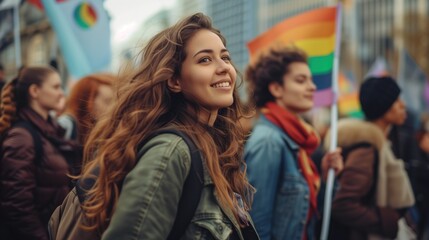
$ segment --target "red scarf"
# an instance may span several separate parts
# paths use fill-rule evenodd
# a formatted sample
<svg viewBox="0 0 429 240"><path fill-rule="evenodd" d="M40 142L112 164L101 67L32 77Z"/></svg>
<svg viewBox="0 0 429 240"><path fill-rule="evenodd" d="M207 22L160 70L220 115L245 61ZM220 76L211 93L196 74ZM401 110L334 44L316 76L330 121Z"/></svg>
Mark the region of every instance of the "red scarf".
<svg viewBox="0 0 429 240"><path fill-rule="evenodd" d="M310 158L311 154L315 151L319 144L319 138L311 126L306 123L296 115L292 113L272 102L268 102L262 110L262 112L268 120L282 129L299 147L298 160L298 164L303 176L306 180L310 190L310 210L308 216L308 220L313 214L317 213L317 196L320 186L320 177L314 163Z"/></svg>

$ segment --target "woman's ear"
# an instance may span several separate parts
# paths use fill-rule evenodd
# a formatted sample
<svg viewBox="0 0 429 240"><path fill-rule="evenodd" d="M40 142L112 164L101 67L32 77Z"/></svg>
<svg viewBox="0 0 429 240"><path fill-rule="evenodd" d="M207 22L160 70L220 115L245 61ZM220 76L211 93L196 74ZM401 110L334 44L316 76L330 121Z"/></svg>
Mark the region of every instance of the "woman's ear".
<svg viewBox="0 0 429 240"><path fill-rule="evenodd" d="M168 88L173 92L176 93L178 93L182 91L180 83L178 78L169 78L167 84L168 84Z"/></svg>
<svg viewBox="0 0 429 240"><path fill-rule="evenodd" d="M39 94L39 87L35 84L31 84L28 90L28 93L31 98L37 98Z"/></svg>
<svg viewBox="0 0 429 240"><path fill-rule="evenodd" d="M283 89L281 85L279 83L275 82L271 82L270 84L269 82L268 88L269 92L276 98L281 98L283 93Z"/></svg>

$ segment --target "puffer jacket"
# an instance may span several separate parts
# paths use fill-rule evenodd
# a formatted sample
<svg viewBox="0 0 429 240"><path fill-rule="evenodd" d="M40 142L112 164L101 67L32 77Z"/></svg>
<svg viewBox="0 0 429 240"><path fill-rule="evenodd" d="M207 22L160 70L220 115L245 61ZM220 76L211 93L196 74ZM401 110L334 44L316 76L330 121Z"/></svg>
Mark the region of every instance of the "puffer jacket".
<svg viewBox="0 0 429 240"><path fill-rule="evenodd" d="M2 158L0 164L0 213L3 224L7 224L10 231L14 239L29 239L48 240L47 225L49 218L54 210L63 200L70 190L70 179L67 175L69 172L69 165L61 151L71 150L72 146L63 141L61 137L64 131L50 119L44 120L41 116L31 109L27 108L19 111L19 119L31 122L37 129L42 141L43 152L41 161L35 164L35 148L32 136L28 130L19 127L9 129L6 134L2 144Z"/></svg>

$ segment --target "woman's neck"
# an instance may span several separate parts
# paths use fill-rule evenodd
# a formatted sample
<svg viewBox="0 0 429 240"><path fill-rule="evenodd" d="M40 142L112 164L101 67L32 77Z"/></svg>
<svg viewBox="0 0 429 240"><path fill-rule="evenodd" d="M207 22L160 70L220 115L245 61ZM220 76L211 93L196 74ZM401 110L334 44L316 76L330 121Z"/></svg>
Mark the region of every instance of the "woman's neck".
<svg viewBox="0 0 429 240"><path fill-rule="evenodd" d="M379 127L383 132L385 137L387 138L388 135L390 131L392 124L387 122L382 119L376 119L378 120L373 120L372 123Z"/></svg>
<svg viewBox="0 0 429 240"><path fill-rule="evenodd" d="M49 111L45 109L38 104L32 103L30 103L30 108L40 115L44 120L48 120L49 115Z"/></svg>
<svg viewBox="0 0 429 240"><path fill-rule="evenodd" d="M217 110L208 110L204 108L201 108L198 118L200 122L207 124L209 126L213 126L217 118L218 112Z"/></svg>

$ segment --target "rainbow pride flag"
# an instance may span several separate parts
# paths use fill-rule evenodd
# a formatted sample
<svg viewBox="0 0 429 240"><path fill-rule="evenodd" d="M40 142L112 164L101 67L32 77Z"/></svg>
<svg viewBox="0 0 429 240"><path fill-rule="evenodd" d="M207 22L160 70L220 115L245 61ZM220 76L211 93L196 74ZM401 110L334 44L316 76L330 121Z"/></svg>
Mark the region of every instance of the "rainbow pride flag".
<svg viewBox="0 0 429 240"><path fill-rule="evenodd" d="M338 97L338 109L341 116L348 117L358 118L362 119L364 117L360 107L359 96L357 89L357 87L353 84L351 80L347 78L344 74L340 73L338 75L339 99Z"/></svg>
<svg viewBox="0 0 429 240"><path fill-rule="evenodd" d="M305 51L309 58L309 65L316 85L318 90L315 95L315 106L324 106L331 105L335 100L334 94L332 88L334 76L334 63L335 55L339 53L340 33L340 5L333 7L326 7L306 12L284 20L267 31L249 42L248 47L250 54L252 60L273 46L286 45L293 45Z"/></svg>

